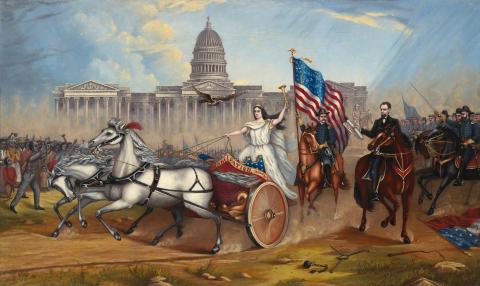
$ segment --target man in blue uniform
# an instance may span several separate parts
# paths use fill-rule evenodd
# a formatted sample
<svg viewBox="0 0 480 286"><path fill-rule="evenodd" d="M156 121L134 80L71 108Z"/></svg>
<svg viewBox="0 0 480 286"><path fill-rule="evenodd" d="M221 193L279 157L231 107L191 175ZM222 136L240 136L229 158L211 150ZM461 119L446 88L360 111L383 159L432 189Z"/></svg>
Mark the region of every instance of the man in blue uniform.
<svg viewBox="0 0 480 286"><path fill-rule="evenodd" d="M459 132L459 136L461 141L460 149L461 161L460 167L458 171L457 176L453 184L455 186L459 186L463 185L463 174L465 170L467 164L472 158L475 152L472 145L478 143L480 140L480 133L479 126L475 123L470 120L470 115L473 114L470 110L468 106L463 106L461 113L461 119L458 123Z"/></svg>
<svg viewBox="0 0 480 286"><path fill-rule="evenodd" d="M332 171L336 171L333 167L335 163L335 155L333 151L335 149L336 137L334 131L328 123L327 119L329 112L324 108L320 108L317 114L318 118L318 122L315 126L311 125L307 128L314 128L315 138L319 146L318 147L317 155L322 164L324 168L327 180L331 182L331 177ZM300 127L303 133L307 127L303 123Z"/></svg>
<svg viewBox="0 0 480 286"><path fill-rule="evenodd" d="M315 136L316 140L319 145L318 155L323 165L327 178L331 183L331 177L332 169L335 163L335 155L333 151L336 141L336 139L334 131L327 122L327 117L329 113L326 109L321 108L317 114L319 122L315 127Z"/></svg>

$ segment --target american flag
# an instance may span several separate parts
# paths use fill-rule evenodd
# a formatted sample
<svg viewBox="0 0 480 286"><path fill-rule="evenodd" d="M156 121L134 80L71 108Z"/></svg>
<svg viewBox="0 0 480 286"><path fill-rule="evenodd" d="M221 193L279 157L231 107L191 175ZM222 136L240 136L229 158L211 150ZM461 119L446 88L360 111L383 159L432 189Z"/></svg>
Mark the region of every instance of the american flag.
<svg viewBox="0 0 480 286"><path fill-rule="evenodd" d="M330 84L324 81L321 72L312 69L302 60L297 58L293 58L294 82L295 100L297 109L307 114L313 121L318 122L317 114L321 106L329 111L328 118L329 125L334 129L336 136L336 148L338 153L343 153L348 143L349 136L348 132L343 124L347 119L342 95L339 91L334 89Z"/></svg>

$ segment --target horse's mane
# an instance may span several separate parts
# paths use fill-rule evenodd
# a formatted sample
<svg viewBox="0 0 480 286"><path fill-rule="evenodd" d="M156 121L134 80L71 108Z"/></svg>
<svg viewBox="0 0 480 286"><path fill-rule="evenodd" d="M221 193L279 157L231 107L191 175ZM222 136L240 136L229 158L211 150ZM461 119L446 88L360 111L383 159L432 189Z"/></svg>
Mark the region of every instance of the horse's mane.
<svg viewBox="0 0 480 286"><path fill-rule="evenodd" d="M130 129L129 134L130 134L135 148L134 147L134 152L138 159L142 162L146 162L154 164L155 163L159 162L159 160L155 152L148 147L143 140L135 131L131 130Z"/></svg>
<svg viewBox="0 0 480 286"><path fill-rule="evenodd" d="M75 164L82 165L87 165L94 164L98 169L103 169L109 166L109 161L114 157L110 156L104 156L98 157L94 155L90 154L73 154L75 155L68 156L61 159L55 166L55 172L58 174L65 174L67 167L71 166Z"/></svg>

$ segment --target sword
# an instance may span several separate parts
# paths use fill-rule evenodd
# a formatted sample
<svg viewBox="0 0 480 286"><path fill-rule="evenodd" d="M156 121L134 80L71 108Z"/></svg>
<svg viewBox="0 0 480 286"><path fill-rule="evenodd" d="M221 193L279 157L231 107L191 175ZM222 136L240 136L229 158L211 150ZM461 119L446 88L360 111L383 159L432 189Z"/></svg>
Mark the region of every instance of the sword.
<svg viewBox="0 0 480 286"><path fill-rule="evenodd" d="M353 134L357 137L362 140L364 139L364 137L361 133L359 129L348 119L348 120L343 123L343 124L349 132L349 133Z"/></svg>

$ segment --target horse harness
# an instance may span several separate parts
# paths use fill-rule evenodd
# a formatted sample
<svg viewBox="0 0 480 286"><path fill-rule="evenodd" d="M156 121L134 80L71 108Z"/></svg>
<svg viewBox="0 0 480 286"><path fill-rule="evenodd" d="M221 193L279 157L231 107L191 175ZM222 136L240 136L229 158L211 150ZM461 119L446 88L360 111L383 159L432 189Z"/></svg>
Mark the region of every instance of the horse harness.
<svg viewBox="0 0 480 286"><path fill-rule="evenodd" d="M186 191L169 189L167 188L161 188L157 186L160 179L161 173L162 168L158 165L151 164L152 163L144 162L141 166L131 173L125 176L121 177L115 177L110 174L107 179L108 180L103 181L99 180L100 184L123 185L123 184L132 183L138 184L149 188L149 194L145 201L139 205L146 205L155 191L159 192L166 195L179 200L183 199L168 192L181 192L179 193L191 192L197 184L203 189L199 191L195 191L195 193L208 193L213 191L213 189L206 189L199 180L197 172L195 168L191 167L195 175L195 180L191 187ZM146 171L151 165L153 165L154 177L152 182L150 185L145 183L138 180L138 177ZM186 202L202 209L204 208L192 202Z"/></svg>

